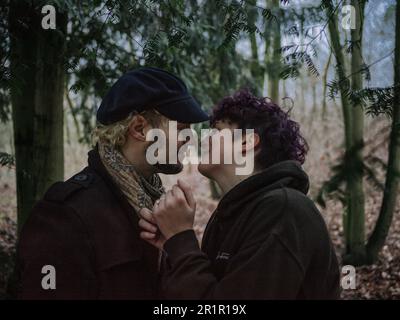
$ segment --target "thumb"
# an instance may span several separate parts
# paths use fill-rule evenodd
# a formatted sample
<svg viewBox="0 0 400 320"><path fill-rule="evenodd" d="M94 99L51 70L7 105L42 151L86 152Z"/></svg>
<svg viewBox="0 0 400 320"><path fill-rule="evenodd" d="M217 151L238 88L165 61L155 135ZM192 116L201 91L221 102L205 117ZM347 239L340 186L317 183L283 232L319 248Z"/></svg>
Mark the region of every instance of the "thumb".
<svg viewBox="0 0 400 320"><path fill-rule="evenodd" d="M196 205L196 203L191 189L190 185L180 179L178 179L178 186L181 188L185 195L185 197L189 205L192 209L195 209Z"/></svg>

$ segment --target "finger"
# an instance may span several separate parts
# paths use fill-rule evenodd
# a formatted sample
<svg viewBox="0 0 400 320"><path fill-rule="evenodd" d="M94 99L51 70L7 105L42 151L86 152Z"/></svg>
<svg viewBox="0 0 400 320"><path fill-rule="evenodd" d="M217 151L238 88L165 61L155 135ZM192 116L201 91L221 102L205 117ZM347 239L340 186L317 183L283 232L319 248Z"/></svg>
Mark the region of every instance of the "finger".
<svg viewBox="0 0 400 320"><path fill-rule="evenodd" d="M172 189L173 194L176 199L180 199L187 203L186 198L182 190L179 186L175 185L174 185Z"/></svg>
<svg viewBox="0 0 400 320"><path fill-rule="evenodd" d="M140 233L140 237L145 240L154 240L156 236L154 233L146 232L147 231L143 231Z"/></svg>
<svg viewBox="0 0 400 320"><path fill-rule="evenodd" d="M174 201L174 197L171 190L170 190L166 193L165 202L165 206L168 207L173 205Z"/></svg>
<svg viewBox="0 0 400 320"><path fill-rule="evenodd" d="M143 219L140 219L138 224L144 231L153 232L151 233L156 233L158 229L157 226L154 225Z"/></svg>
<svg viewBox="0 0 400 320"><path fill-rule="evenodd" d="M171 189L172 190L170 190L173 196L175 197L176 195L176 184L174 184Z"/></svg>
<svg viewBox="0 0 400 320"><path fill-rule="evenodd" d="M153 207L153 213L158 210L158 208L160 200L158 199L154 202Z"/></svg>
<svg viewBox="0 0 400 320"><path fill-rule="evenodd" d="M154 219L152 212L152 211L147 208L142 208L139 212L140 217L145 220L146 220L155 224L157 222Z"/></svg>
<svg viewBox="0 0 400 320"><path fill-rule="evenodd" d="M169 199L169 198L173 197L172 190L168 190L165 195L165 200Z"/></svg>
<svg viewBox="0 0 400 320"><path fill-rule="evenodd" d="M164 195L160 197L157 209L157 211L161 211L165 209L165 195Z"/></svg>
<svg viewBox="0 0 400 320"><path fill-rule="evenodd" d="M192 209L194 209L196 205L195 199L194 199L192 191L190 185L180 179L178 179L178 185L181 189L182 190L189 205Z"/></svg>
<svg viewBox="0 0 400 320"><path fill-rule="evenodd" d="M160 203L165 197L165 193L164 193L159 197L160 198L156 200L153 206L153 212L159 209Z"/></svg>

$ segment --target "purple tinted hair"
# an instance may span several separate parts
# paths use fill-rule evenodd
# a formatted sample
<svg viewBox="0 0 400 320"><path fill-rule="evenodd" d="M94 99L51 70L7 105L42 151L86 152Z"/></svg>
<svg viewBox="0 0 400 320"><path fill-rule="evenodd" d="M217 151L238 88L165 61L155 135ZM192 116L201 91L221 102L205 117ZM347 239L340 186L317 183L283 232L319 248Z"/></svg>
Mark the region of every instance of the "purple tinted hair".
<svg viewBox="0 0 400 320"><path fill-rule="evenodd" d="M306 141L300 132L300 127L298 123L290 119L288 112L283 111L277 104L267 101L266 99L255 96L247 89L242 89L230 96L225 97L214 107L210 122L213 127L218 120L227 120L237 124L240 129L254 129L254 132L259 134L261 145L260 151L256 158L256 162L261 168L265 168L275 163L286 160L295 160L303 164L309 148Z"/></svg>

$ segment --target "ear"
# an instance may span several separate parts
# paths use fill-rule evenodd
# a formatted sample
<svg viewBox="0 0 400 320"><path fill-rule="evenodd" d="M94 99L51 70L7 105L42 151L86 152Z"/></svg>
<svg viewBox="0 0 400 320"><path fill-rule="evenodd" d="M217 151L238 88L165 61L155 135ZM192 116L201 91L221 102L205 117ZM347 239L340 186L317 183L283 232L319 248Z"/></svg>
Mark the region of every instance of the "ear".
<svg viewBox="0 0 400 320"><path fill-rule="evenodd" d="M141 115L135 115L129 125L128 132L129 135L137 140L142 141L146 141L146 131L147 133L146 127L149 125L147 120Z"/></svg>
<svg viewBox="0 0 400 320"><path fill-rule="evenodd" d="M254 132L249 134L244 134L242 138L242 152L244 153L249 151L253 149L254 151L258 149L260 145L260 135Z"/></svg>

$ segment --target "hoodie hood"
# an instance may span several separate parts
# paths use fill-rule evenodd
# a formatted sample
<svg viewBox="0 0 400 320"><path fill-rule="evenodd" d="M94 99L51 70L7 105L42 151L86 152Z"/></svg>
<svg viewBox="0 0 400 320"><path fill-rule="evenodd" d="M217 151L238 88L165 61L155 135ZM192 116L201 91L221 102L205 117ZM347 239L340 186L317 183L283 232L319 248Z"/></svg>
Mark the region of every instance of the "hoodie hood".
<svg viewBox="0 0 400 320"><path fill-rule="evenodd" d="M280 188L290 188L295 189L307 195L309 188L309 179L307 175L303 170L299 162L291 160L288 160L277 163L254 175L249 177L238 184L225 194L218 206L217 210L227 214L232 211L236 207L241 205L245 202L252 200L252 199L272 190Z"/></svg>

